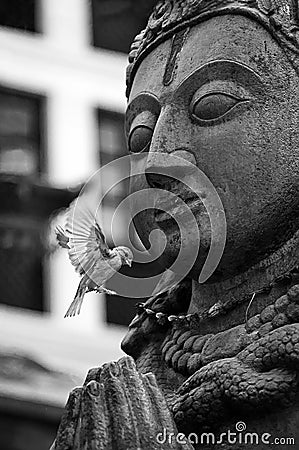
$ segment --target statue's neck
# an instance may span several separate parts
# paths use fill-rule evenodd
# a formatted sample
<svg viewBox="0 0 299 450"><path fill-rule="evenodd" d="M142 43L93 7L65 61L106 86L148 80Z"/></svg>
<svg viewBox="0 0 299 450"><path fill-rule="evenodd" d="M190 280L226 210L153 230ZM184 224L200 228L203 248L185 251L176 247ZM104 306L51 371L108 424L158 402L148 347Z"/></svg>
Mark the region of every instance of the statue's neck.
<svg viewBox="0 0 299 450"><path fill-rule="evenodd" d="M224 303L233 297L237 299L242 299L246 300L250 294L270 285L273 281L289 272L299 264L299 231L291 239L278 250L245 272L226 280L215 283L199 284L193 280L192 297L189 310L190 313L200 313L216 303L220 302ZM286 290L286 285L277 283L271 291L268 298L269 302L284 294Z"/></svg>

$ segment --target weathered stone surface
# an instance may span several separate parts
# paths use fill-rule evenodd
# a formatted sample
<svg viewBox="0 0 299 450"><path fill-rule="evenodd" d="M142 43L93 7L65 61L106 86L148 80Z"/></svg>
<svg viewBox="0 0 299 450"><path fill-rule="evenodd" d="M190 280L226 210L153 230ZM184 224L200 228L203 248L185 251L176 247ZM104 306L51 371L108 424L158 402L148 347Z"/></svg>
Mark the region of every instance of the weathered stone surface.
<svg viewBox="0 0 299 450"><path fill-rule="evenodd" d="M290 300L296 303L299 303L299 285L295 285L289 290L287 295Z"/></svg>
<svg viewBox="0 0 299 450"><path fill-rule="evenodd" d="M186 350L191 350L195 341L198 339L198 336L194 335L196 336L192 336L185 340L184 345L183 343L183 348ZM196 351L195 348L194 351Z"/></svg>
<svg viewBox="0 0 299 450"><path fill-rule="evenodd" d="M248 333L250 333L258 329L261 325L260 315L259 314L252 317L248 320L246 328L247 328Z"/></svg>
<svg viewBox="0 0 299 450"><path fill-rule="evenodd" d="M286 316L292 321L299 321L299 305L293 303L289 305L286 310Z"/></svg>
<svg viewBox="0 0 299 450"><path fill-rule="evenodd" d="M192 355L192 353L188 352L183 354L179 357L177 369L179 373L185 374L187 371L187 364L189 360L189 359Z"/></svg>
<svg viewBox="0 0 299 450"><path fill-rule="evenodd" d="M202 365L202 363L201 354L197 353L198 354L193 354L189 359L187 365L187 369L189 374L191 375L199 369Z"/></svg>
<svg viewBox="0 0 299 450"><path fill-rule="evenodd" d="M220 333L210 338L205 344L202 351L202 358L203 364L207 364L209 362L217 359L224 358L232 356L236 354L243 349L248 341L247 333L243 324Z"/></svg>
<svg viewBox="0 0 299 450"><path fill-rule="evenodd" d="M192 351L195 353L201 353L206 342L214 335L211 334L207 334L209 335L201 336L197 337L197 338L193 343L192 347Z"/></svg>
<svg viewBox="0 0 299 450"><path fill-rule="evenodd" d="M126 119L126 129L133 173L139 173L131 179L131 193L137 195L145 189L160 190L154 208L144 208L144 201L134 222L144 246L149 249L151 232L159 228L165 235L165 248L158 262L168 268L184 248L186 259L197 247L198 253L187 271L179 268L187 279L169 292L147 302L148 310L167 314L168 319L163 329L153 316L142 315L135 321L122 348L135 358L139 372L152 372L180 431L216 431L230 429L235 417L244 418L245 426L261 433L268 432L275 436L278 430L284 430L285 436L298 436L298 374L299 366L298 291L293 275L298 272L298 183L299 175L298 152L299 132L298 121L299 99L298 66L298 4L290 0L272 1L165 1L158 4L145 31L139 35L130 54L129 87L129 104ZM98 445L98 436L109 439L109 425L94 431L104 416L111 422L112 410L100 410L107 400L101 387L102 370L95 377L99 385L86 385L83 389L85 404L81 423L93 445ZM137 399L123 397L122 384L134 386L141 380L134 371L130 381L123 379L116 393L112 390L116 380L111 375L107 388L113 403L119 405L115 437L126 421L137 424L129 438L136 444L139 428L147 428ZM220 243L223 236L219 230L221 208L210 200L212 189L203 174L210 180L225 210L227 238L218 266L206 283L197 282L214 241ZM186 234L180 234L174 218L183 215L182 201L196 221L182 220ZM99 390L104 396L102 402L89 404L88 397ZM155 400L147 406L155 424L161 419L155 410ZM198 444L198 448L231 449L227 443L216 446ZM60 434L69 427L71 434L73 417L71 413ZM161 403L163 421L169 421L168 409ZM168 209L160 213L165 196ZM200 183L196 199L191 197ZM267 444L257 447L263 449L272 448ZM127 412L127 404L132 405L132 412ZM237 450L247 448L241 442ZM169 211L173 213L174 221L169 218Z"/></svg>
<svg viewBox="0 0 299 450"><path fill-rule="evenodd" d="M274 305L270 305L267 307L261 312L260 317L261 322L264 323L271 322L271 320L275 318L276 313Z"/></svg>
<svg viewBox="0 0 299 450"><path fill-rule="evenodd" d="M290 302L289 297L286 295L282 296L275 302L275 308L279 313L284 312L285 312Z"/></svg>
<svg viewBox="0 0 299 450"><path fill-rule="evenodd" d="M201 233L201 254L189 275L195 280L189 310L201 316L211 307L216 310L215 318L200 321L190 320L190 330L198 333L198 337L189 338L185 328L181 327L181 337L176 328L175 341L186 350L186 355L180 354L180 348L171 348L163 358L160 366L155 365L157 380L166 392L172 386L167 377L174 372L177 377L180 358L186 364L189 377L180 380L181 386L173 405L174 417L180 429L200 430L205 426L212 429L233 411L245 414L249 421L258 413L262 427L265 408L279 409L280 405L291 404L297 391L297 351L292 339L296 340L298 331L292 322L297 322L296 287L286 294L293 277L284 275L298 263L298 238L294 239L291 244L285 245L286 238L290 238L299 229L294 206L298 204L298 158L295 150L298 139L296 112L299 106L298 98L298 76L281 47L259 24L243 16L229 16L224 14L198 24L171 41L166 39L141 58L130 93L127 130L132 139L140 111L150 109L156 117L156 122L151 124L152 134L144 153L146 177L135 180L131 187L133 193L147 186L171 191L184 199L186 195L184 188L174 181L178 172L184 176L185 166L178 163L174 174L171 170L171 155L180 155L211 176L225 208L228 231L228 240L217 273L210 285L199 286L196 281L206 255L210 234L204 213L196 215ZM168 262L177 255L181 243L174 231L169 232L169 225L159 221L158 226L165 232L167 243L161 262ZM142 212L136 222L142 240L146 245L150 232L158 225L153 210ZM224 111L228 101L220 95L215 100L213 93L238 93L239 97L245 94L247 100L227 114L217 116L217 111ZM214 305L225 304L228 298L240 308L226 309L226 315L219 317ZM209 99L209 118L201 107L202 99ZM160 17L172 16L171 2ZM244 325L247 305L252 316ZM138 367L142 367L142 353L137 360ZM290 196L281 193L286 185ZM163 25L154 31L163 34ZM168 363L167 372L163 368L164 361ZM296 139L292 136L291 129L296 131ZM150 98L144 95L145 86ZM222 277L230 280L222 283ZM166 169L168 177L163 176Z"/></svg>
<svg viewBox="0 0 299 450"><path fill-rule="evenodd" d="M58 432L56 440L52 448L56 450L65 450L69 449L76 450L90 449L97 450L103 449L108 450L157 450L161 448L161 444L166 430L167 435L172 432L175 437L178 433L163 395L159 389L153 374L143 375L137 372L134 361L130 357L125 357L116 362L109 363L98 369L92 369L87 376L84 386L71 392L66 407ZM192 449L191 445L166 440L163 444L164 449Z"/></svg>
<svg viewBox="0 0 299 450"><path fill-rule="evenodd" d="M259 328L258 332L260 337L267 335L267 334L273 330L273 326L272 323L268 322L266 322Z"/></svg>

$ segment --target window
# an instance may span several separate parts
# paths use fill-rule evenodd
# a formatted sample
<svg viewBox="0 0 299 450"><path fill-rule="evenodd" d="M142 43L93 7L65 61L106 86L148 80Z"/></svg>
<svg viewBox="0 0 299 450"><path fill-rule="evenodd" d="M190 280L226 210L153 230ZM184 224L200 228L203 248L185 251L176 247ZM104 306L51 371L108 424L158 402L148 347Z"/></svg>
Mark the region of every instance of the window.
<svg viewBox="0 0 299 450"><path fill-rule="evenodd" d="M37 21L37 8L38 0L1 0L0 5L0 26L18 29L30 32L37 32L37 27L36 23Z"/></svg>
<svg viewBox="0 0 299 450"><path fill-rule="evenodd" d="M9 215L5 217L1 213L0 222L0 303L23 308L36 310L40 311L44 309L43 300L43 282L40 234L38 230L29 223L24 223L24 217L17 218ZM0 197L3 192L3 186L0 182Z"/></svg>
<svg viewBox="0 0 299 450"><path fill-rule="evenodd" d="M64 190L33 182L22 177L18 180L14 178L3 179L0 175L0 200L1 204L0 223L0 302L7 305L17 307L40 311L47 311L47 307L45 300L45 289L43 264L51 243L48 236L51 215L68 206L71 201L78 195L78 190Z"/></svg>
<svg viewBox="0 0 299 450"><path fill-rule="evenodd" d="M0 90L0 174L24 175L25 176L38 174L41 170L42 161L41 142L41 120L42 98L35 96L29 96L25 94L2 90Z"/></svg>
<svg viewBox="0 0 299 450"><path fill-rule="evenodd" d="M98 112L99 134L100 156L100 165L103 166L125 155L126 155L126 143L124 131L124 115L102 110ZM107 198L109 205L117 205L127 192L128 186L128 181L124 180L123 182L118 184L107 194ZM123 169L119 167L119 172L115 174L115 166L110 171L108 168L104 175L108 178L102 180L102 187L106 193L107 191L107 187L110 186L112 180L116 181L123 178L127 173L125 166Z"/></svg>
<svg viewBox="0 0 299 450"><path fill-rule="evenodd" d="M135 36L146 26L147 20L155 0L92 0L93 34L93 42L94 46L111 50L128 53L132 42Z"/></svg>
<svg viewBox="0 0 299 450"><path fill-rule="evenodd" d="M43 310L42 238L42 202L40 198L39 177L42 167L41 137L41 118L42 98L18 92L0 89L0 200L1 204L0 223L0 302L5 304L38 310Z"/></svg>

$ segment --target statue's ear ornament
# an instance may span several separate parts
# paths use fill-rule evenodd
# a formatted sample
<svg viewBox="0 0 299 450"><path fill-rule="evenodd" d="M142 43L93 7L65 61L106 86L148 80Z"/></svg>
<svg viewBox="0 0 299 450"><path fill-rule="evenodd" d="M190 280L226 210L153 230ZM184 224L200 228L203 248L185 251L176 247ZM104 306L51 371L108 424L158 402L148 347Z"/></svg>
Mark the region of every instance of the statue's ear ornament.
<svg viewBox="0 0 299 450"><path fill-rule="evenodd" d="M250 17L263 25L274 37L286 52L295 68L299 73L299 0L159 0L149 18L148 23L145 29L137 35L131 47L129 55L129 65L127 69L127 96L129 96L134 76L139 65L143 58L154 48L162 42L175 35L179 31L206 20L214 16L228 14L238 14Z"/></svg>

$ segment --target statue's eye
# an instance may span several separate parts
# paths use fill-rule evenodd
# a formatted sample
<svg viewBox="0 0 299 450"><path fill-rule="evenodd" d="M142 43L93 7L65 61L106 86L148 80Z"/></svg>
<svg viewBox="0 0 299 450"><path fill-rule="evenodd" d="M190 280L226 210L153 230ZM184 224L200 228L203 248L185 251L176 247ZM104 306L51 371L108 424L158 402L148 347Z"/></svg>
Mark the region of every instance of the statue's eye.
<svg viewBox="0 0 299 450"><path fill-rule="evenodd" d="M129 137L129 151L133 153L139 153L147 149L147 148L150 143L153 134L153 130L149 127L144 125L139 125L132 130Z"/></svg>
<svg viewBox="0 0 299 450"><path fill-rule="evenodd" d="M191 114L195 119L199 119L203 121L212 121L219 118L223 116L228 112L236 105L245 100L227 94L221 93L212 93L204 95L200 98L195 98L191 103Z"/></svg>

